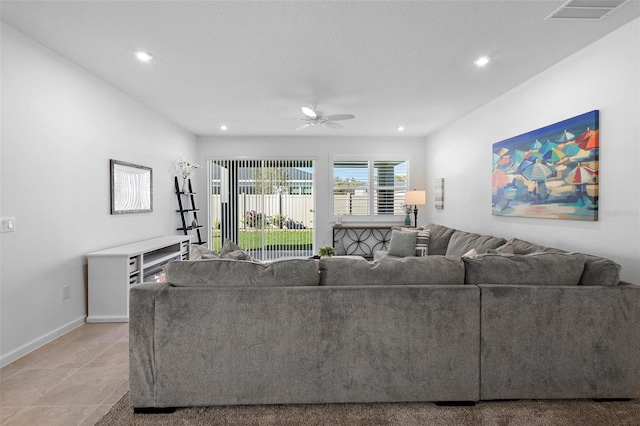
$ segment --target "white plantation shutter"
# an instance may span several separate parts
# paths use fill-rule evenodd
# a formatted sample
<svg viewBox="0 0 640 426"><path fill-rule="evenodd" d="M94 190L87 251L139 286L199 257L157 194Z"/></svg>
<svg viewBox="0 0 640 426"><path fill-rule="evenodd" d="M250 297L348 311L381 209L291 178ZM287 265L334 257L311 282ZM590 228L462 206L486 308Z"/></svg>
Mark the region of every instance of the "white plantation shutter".
<svg viewBox="0 0 640 426"><path fill-rule="evenodd" d="M378 160L374 162L374 203L375 209L374 214L381 215L400 215L404 214L402 207L405 202L405 194L407 190L408 180L408 161L383 161Z"/></svg>
<svg viewBox="0 0 640 426"><path fill-rule="evenodd" d="M370 174L369 165L369 161L335 161L333 169L334 183L334 215L369 215Z"/></svg>
<svg viewBox="0 0 640 426"><path fill-rule="evenodd" d="M364 158L334 159L333 164L333 215L361 216L405 215L402 207L405 202L405 194L409 186L409 160L403 159L373 159L366 155Z"/></svg>

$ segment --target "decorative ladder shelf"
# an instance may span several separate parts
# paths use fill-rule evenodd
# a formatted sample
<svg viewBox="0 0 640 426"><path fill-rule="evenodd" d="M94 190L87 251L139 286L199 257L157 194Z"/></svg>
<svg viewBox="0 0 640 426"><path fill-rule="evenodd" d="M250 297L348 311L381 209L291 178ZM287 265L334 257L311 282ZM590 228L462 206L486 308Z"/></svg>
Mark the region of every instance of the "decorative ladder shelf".
<svg viewBox="0 0 640 426"><path fill-rule="evenodd" d="M206 241L202 241L200 230L203 226L199 224L197 213L200 210L196 208L194 196L196 195L192 188L191 180L187 178L188 184L188 192L182 191L179 185L178 177L176 175L175 180L175 190L177 197L179 209L176 211L180 213L182 222L182 227L176 229L184 232L184 235L188 235L188 231L192 231L195 230L197 235L197 241L192 241L192 243L200 245L206 244ZM184 208L183 203L183 196L187 196L190 201L191 208ZM190 226L187 220L189 213L192 213L192 221Z"/></svg>

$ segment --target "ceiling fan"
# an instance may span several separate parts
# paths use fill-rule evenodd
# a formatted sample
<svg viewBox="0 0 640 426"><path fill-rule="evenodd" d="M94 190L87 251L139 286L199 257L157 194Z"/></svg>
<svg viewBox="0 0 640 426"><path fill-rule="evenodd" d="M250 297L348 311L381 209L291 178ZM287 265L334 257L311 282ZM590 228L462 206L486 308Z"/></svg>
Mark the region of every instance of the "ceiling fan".
<svg viewBox="0 0 640 426"><path fill-rule="evenodd" d="M295 130L301 130L313 125L324 125L324 126L336 129L343 128L343 125L336 121L346 120L355 118L355 115L351 114L345 114L323 115L323 112L317 110L317 106L313 105L310 107L301 107L302 111L306 117L299 119L305 122Z"/></svg>

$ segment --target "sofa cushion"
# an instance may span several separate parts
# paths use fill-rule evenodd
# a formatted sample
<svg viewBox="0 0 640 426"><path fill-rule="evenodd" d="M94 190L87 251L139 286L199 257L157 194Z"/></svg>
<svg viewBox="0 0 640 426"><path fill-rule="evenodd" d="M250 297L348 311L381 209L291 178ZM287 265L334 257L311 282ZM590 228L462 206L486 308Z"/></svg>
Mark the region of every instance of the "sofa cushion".
<svg viewBox="0 0 640 426"><path fill-rule="evenodd" d="M394 257L386 257L378 261L368 261L363 258L343 258L339 257L325 258L320 259L320 285L327 286L385 285L453 285L464 284L464 265L459 257L429 256L421 257L409 256L400 258Z"/></svg>
<svg viewBox="0 0 640 426"><path fill-rule="evenodd" d="M455 231L455 229L440 225L430 223L423 228L429 230L430 234L429 243L429 255L445 255L447 251L448 244L451 237Z"/></svg>
<svg viewBox="0 0 640 426"><path fill-rule="evenodd" d="M620 280L620 274L621 266L615 262L609 259L593 255L576 253L575 256L581 256L585 262L584 270L579 283L580 285L589 286L614 286L619 284Z"/></svg>
<svg viewBox="0 0 640 426"><path fill-rule="evenodd" d="M415 252L416 242L418 233L415 231L403 231L395 229L392 229L391 234L391 238L389 244L389 255L402 257L409 256L414 256Z"/></svg>
<svg viewBox="0 0 640 426"><path fill-rule="evenodd" d="M515 254L513 246L508 242L503 245L499 247L496 249L489 249L485 252L488 253L509 254Z"/></svg>
<svg viewBox="0 0 640 426"><path fill-rule="evenodd" d="M465 269L465 284L499 284L522 285L578 285L584 269L584 258L564 253L534 253L529 255L484 254L474 258L463 258Z"/></svg>
<svg viewBox="0 0 640 426"><path fill-rule="evenodd" d="M170 262L166 268L166 282L174 286L183 287L200 287L204 286L223 287L254 287L277 286L315 286L319 285L318 266L316 261L307 259L287 259L266 263L225 259L216 259L212 260L182 261Z"/></svg>
<svg viewBox="0 0 640 426"><path fill-rule="evenodd" d="M620 272L621 266L612 260L594 255L575 253L576 256L582 256L584 263L584 270L579 284L588 286L613 285L617 285L620 281ZM506 243L513 248L513 252L517 254L548 253L570 253L557 248L548 247L515 238L512 238Z"/></svg>
<svg viewBox="0 0 640 426"><path fill-rule="evenodd" d="M189 257L190 260L198 260L207 258L211 259L212 258L216 258L220 257L218 253L203 246L195 244L191 244L190 252Z"/></svg>
<svg viewBox="0 0 640 426"><path fill-rule="evenodd" d="M254 259L246 252L244 250L238 249L239 250L234 250L224 254L218 257L224 259L239 260L246 260L250 261ZM206 254L202 257L207 260L207 258Z"/></svg>
<svg viewBox="0 0 640 426"><path fill-rule="evenodd" d="M461 256L473 249L474 249L480 254L486 253L488 249L496 249L506 243L505 239L487 235L483 235L457 230L455 230L451 236L446 252L446 255Z"/></svg>
<svg viewBox="0 0 640 426"><path fill-rule="evenodd" d="M506 242L512 247L515 254L530 254L539 252L554 253L567 253L567 251L555 248L540 245L515 238L513 238Z"/></svg>
<svg viewBox="0 0 640 426"><path fill-rule="evenodd" d="M240 246L234 242L228 239L225 239L223 244L221 248L220 255L221 257L234 251L241 250Z"/></svg>

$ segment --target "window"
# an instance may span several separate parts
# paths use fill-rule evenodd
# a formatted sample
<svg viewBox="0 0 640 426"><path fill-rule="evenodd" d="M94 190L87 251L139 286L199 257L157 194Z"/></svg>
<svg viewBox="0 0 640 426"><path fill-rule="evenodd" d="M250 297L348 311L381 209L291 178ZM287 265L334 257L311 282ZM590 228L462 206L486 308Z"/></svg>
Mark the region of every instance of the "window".
<svg viewBox="0 0 640 426"><path fill-rule="evenodd" d="M380 159L369 156L367 157L334 158L333 165L333 215L365 216L404 215L402 207L405 202L405 194L409 186L409 159Z"/></svg>

